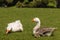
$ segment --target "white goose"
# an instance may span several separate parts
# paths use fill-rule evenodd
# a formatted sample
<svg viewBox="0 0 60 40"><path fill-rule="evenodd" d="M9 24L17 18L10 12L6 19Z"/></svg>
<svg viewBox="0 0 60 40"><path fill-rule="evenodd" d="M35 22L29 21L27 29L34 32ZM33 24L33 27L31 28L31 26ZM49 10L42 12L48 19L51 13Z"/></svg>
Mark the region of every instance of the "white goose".
<svg viewBox="0 0 60 40"><path fill-rule="evenodd" d="M21 20L16 20L15 22L9 23L6 30L6 34L7 34L11 31L14 32L19 31L23 31L23 26L20 21Z"/></svg>
<svg viewBox="0 0 60 40"><path fill-rule="evenodd" d="M34 17L32 21L37 23L37 24L33 29L33 34L35 37L46 36L51 36L53 31L57 28L40 28L41 24L40 19L36 17L35 19Z"/></svg>

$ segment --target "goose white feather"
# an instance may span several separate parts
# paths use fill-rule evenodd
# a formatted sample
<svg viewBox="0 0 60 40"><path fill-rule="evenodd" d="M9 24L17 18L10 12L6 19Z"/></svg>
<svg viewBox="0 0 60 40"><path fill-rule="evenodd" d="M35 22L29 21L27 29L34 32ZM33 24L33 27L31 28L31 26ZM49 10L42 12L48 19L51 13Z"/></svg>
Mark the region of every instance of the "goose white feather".
<svg viewBox="0 0 60 40"><path fill-rule="evenodd" d="M21 20L16 20L16 21L8 24L6 33L8 33L8 29L10 31L16 32L17 31L23 31L23 26L21 22L19 21Z"/></svg>

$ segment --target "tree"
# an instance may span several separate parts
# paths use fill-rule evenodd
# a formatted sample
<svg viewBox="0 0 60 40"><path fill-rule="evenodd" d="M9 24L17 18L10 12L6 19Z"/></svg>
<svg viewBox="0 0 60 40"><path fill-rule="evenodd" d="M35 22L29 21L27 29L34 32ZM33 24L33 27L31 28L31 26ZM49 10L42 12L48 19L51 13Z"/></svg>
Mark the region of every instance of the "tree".
<svg viewBox="0 0 60 40"><path fill-rule="evenodd" d="M49 0L48 3L48 5L46 6L51 7L56 7L57 3L56 0Z"/></svg>

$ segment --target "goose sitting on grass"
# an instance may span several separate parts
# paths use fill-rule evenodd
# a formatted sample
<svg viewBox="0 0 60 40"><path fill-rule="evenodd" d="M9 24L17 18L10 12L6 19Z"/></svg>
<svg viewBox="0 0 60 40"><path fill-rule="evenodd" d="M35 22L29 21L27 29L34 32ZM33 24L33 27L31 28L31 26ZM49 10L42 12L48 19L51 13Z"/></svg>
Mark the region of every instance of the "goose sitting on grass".
<svg viewBox="0 0 60 40"><path fill-rule="evenodd" d="M35 19L34 17L32 21L37 23L37 24L33 29L33 34L35 37L46 36L51 36L53 32L56 28L50 28L52 27L48 28L47 27L45 28L40 28L41 24L40 19L36 17Z"/></svg>
<svg viewBox="0 0 60 40"><path fill-rule="evenodd" d="M20 21L21 20L16 20L15 22L9 23L6 30L6 34L7 34L11 31L14 32L19 31L23 31L23 26Z"/></svg>

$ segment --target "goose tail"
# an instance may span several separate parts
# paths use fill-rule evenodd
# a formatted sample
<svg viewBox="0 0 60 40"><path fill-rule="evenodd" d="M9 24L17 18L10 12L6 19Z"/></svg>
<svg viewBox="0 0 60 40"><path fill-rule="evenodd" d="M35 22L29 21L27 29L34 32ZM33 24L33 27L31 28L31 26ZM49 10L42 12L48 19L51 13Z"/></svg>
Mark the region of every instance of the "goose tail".
<svg viewBox="0 0 60 40"><path fill-rule="evenodd" d="M51 28L54 30L58 29L56 26L55 28Z"/></svg>

